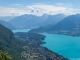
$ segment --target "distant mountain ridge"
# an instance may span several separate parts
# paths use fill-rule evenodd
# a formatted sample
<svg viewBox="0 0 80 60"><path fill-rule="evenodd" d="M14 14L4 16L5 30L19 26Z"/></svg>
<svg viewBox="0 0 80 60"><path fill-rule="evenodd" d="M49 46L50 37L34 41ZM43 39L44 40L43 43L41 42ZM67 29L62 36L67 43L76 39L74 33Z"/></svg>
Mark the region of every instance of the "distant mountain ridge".
<svg viewBox="0 0 80 60"><path fill-rule="evenodd" d="M39 16L31 15L24 15L16 17L8 22L10 23L18 28L36 28L42 26L48 25L51 24L55 24L60 21L64 18L66 17L66 16L62 14L54 15L50 15L44 14L43 16Z"/></svg>
<svg viewBox="0 0 80 60"><path fill-rule="evenodd" d="M6 27L12 30L16 29L16 27L7 22L5 22L5 21L0 19L0 24L1 24Z"/></svg>
<svg viewBox="0 0 80 60"><path fill-rule="evenodd" d="M8 21L14 18L16 16L0 16L0 19L6 21Z"/></svg>
<svg viewBox="0 0 80 60"><path fill-rule="evenodd" d="M33 29L29 32L41 32L54 33L64 34L73 35L80 35L80 14L75 14L77 15L72 15L65 18L64 19L53 26L47 28L47 30L45 27L41 27L44 29L39 28L35 29ZM46 27L47 27L47 26L46 25Z"/></svg>

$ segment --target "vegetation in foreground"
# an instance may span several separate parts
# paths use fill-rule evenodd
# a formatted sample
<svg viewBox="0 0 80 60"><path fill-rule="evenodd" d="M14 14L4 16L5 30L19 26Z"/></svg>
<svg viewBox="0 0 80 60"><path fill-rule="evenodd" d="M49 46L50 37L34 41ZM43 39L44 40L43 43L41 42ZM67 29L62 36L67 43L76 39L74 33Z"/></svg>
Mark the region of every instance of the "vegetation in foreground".
<svg viewBox="0 0 80 60"><path fill-rule="evenodd" d="M12 60L12 57L6 52L0 50L0 60Z"/></svg>

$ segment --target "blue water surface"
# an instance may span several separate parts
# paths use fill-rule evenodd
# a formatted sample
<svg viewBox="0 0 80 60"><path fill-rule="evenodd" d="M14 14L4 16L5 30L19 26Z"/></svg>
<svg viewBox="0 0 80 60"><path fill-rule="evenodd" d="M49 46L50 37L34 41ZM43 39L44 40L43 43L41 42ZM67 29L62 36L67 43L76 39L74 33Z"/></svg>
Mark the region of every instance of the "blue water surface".
<svg viewBox="0 0 80 60"><path fill-rule="evenodd" d="M64 57L71 58L75 60L80 60L80 37L76 37L64 35L56 34L50 34L44 33L46 34L42 34L46 36L45 40L46 44L42 45L44 46L55 52L57 52L59 54L63 55Z"/></svg>
<svg viewBox="0 0 80 60"><path fill-rule="evenodd" d="M62 55L67 58L70 58L72 60L80 60L80 37L76 37L64 35L56 34L40 33L46 36L45 40L43 40L47 43L42 46L44 46L53 51L58 53L58 54ZM13 30L14 34L16 32L27 32L32 29L19 29L17 30Z"/></svg>

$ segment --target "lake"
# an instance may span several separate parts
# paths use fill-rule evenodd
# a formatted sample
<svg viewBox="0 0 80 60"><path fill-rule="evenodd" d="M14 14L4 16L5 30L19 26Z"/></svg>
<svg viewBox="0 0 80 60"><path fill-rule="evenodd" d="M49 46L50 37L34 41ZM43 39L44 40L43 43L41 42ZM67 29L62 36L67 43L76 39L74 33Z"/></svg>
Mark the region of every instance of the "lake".
<svg viewBox="0 0 80 60"><path fill-rule="evenodd" d="M16 29L18 30L13 30L12 29L13 33L20 32L27 32L32 29Z"/></svg>
<svg viewBox="0 0 80 60"><path fill-rule="evenodd" d="M55 34L42 34L46 36L45 40L46 44L42 45L44 46L55 52L57 52L59 54L63 55L64 57L71 58L71 60L80 60L80 37L74 37L65 35Z"/></svg>
<svg viewBox="0 0 80 60"><path fill-rule="evenodd" d="M80 37L75 37L64 35L57 34L53 34L41 33L42 34L46 36L45 40L43 40L47 43L46 44L42 45L53 51L58 53L58 54L62 55L67 58L70 58L72 60L80 60ZM18 30L13 30L14 34L16 32L27 32L31 29L22 29Z"/></svg>

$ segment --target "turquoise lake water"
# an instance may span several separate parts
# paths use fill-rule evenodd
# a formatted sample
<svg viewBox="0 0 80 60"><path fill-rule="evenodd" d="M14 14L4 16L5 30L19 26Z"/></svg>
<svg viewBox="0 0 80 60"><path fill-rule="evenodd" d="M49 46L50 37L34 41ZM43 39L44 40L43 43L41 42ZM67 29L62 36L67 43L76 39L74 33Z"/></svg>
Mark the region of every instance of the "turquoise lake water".
<svg viewBox="0 0 80 60"><path fill-rule="evenodd" d="M65 35L53 34L42 34L46 36L45 40L46 44L42 45L44 46L55 52L57 52L59 54L63 55L63 56L68 58L72 58L72 60L80 60L80 37L74 37Z"/></svg>
<svg viewBox="0 0 80 60"><path fill-rule="evenodd" d="M19 32L27 32L32 29L18 29L16 30L12 30L14 33Z"/></svg>
<svg viewBox="0 0 80 60"><path fill-rule="evenodd" d="M55 52L56 52L61 55L62 55L67 58L71 58L71 60L80 60L80 37L75 37L64 35L57 34L53 34L41 33L46 36L45 40L43 40L47 43L42 46L44 46ZM19 30L13 30L13 32L27 32L31 29L21 29Z"/></svg>

